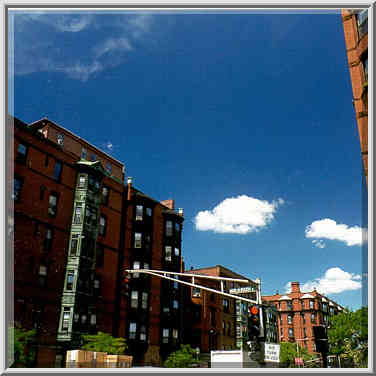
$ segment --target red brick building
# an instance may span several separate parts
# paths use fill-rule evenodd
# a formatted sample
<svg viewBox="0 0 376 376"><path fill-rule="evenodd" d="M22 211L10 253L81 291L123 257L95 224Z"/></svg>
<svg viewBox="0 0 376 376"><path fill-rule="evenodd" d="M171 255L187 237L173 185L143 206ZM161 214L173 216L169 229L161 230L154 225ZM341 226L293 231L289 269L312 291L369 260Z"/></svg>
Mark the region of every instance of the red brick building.
<svg viewBox="0 0 376 376"><path fill-rule="evenodd" d="M281 295L279 293L269 296L262 296L262 301L270 303L275 305L279 313L279 342L297 342L301 347L305 347L308 351L312 353L316 351L312 326L321 325L327 326L330 315L336 314L343 310L341 306L314 290L310 292L304 292L300 291L299 282L291 282L291 293Z"/></svg>
<svg viewBox="0 0 376 376"><path fill-rule="evenodd" d="M212 350L234 350L241 347L243 340L247 338L248 322L248 303L242 302L238 300L194 287L190 287L185 289L184 301L186 301L184 311L184 342L191 344L192 347L200 349L201 353L208 353ZM216 266L198 269L193 269L185 272L187 275L192 274L200 274L209 276L230 278L248 280L250 285L254 287L254 292L241 296L255 298L255 294L258 284L254 281L230 270L220 265ZM221 292L221 280L202 279L195 277L195 283ZM232 289L244 287L243 283L228 281L223 281L223 291L229 293Z"/></svg>
<svg viewBox="0 0 376 376"><path fill-rule="evenodd" d="M348 61L353 92L353 102L358 129L363 163L366 180L368 183L368 9L358 10L343 9L342 12L342 19L346 46L346 50Z"/></svg>
<svg viewBox="0 0 376 376"><path fill-rule="evenodd" d="M158 202L133 187L131 178L124 184L125 169L123 164L66 129L47 119L42 119L28 125L17 119L9 117L9 126L14 133L14 175L8 183L11 188L14 210L9 216L9 222L14 224L14 319L27 329L37 328L38 345L35 366L48 367L63 364L66 349L79 348L82 334L100 331L127 338L130 350L136 362L158 363L181 342L181 310L180 286L172 295L163 285L159 278L139 276L132 278L129 292L124 291L123 270L134 268L149 268L180 271L181 259L181 237L183 218L182 212L175 211L173 200ZM171 307L170 320L161 326L161 301Z"/></svg>

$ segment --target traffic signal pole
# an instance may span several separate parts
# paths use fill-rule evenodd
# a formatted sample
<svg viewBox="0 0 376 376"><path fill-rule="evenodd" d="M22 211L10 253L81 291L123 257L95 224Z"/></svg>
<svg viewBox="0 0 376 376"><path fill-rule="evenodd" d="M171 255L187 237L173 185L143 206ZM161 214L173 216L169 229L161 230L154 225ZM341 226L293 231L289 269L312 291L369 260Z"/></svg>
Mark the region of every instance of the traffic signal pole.
<svg viewBox="0 0 376 376"><path fill-rule="evenodd" d="M137 273L142 273L169 280L208 291L221 295L254 304L260 304L261 298L259 285L261 280L252 281L244 279L239 279L223 277L210 276L198 274L183 273L162 271L158 270L140 269L126 269L125 272L130 274ZM251 299L242 297L233 294L227 293L223 291L223 283L221 283L221 291L197 284L195 281L197 279L209 279L221 281L228 281L247 284L253 284L257 285L256 292L256 300ZM192 278L192 283L180 280L169 275L188 277Z"/></svg>

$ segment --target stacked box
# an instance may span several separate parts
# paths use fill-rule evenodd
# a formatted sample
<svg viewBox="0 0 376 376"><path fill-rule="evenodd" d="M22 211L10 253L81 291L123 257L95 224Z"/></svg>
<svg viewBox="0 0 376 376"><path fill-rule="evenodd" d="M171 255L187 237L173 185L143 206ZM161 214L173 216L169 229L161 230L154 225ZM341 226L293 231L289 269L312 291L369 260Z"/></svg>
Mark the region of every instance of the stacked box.
<svg viewBox="0 0 376 376"><path fill-rule="evenodd" d="M100 352L96 352L84 350L72 350L68 351L67 350L66 365L67 368L87 368L104 367L105 362L105 358L108 353Z"/></svg>
<svg viewBox="0 0 376 376"><path fill-rule="evenodd" d="M132 365L133 356L123 355L107 355L106 358L106 367L109 368L130 368Z"/></svg>

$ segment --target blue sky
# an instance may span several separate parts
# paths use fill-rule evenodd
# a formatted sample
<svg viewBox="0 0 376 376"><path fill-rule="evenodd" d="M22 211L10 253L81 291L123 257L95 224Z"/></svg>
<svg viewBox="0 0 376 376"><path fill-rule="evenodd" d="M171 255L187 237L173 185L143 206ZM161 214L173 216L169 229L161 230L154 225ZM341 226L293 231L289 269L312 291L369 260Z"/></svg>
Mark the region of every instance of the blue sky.
<svg viewBox="0 0 376 376"><path fill-rule="evenodd" d="M339 303L355 309L361 306L362 245L362 175L359 141L352 102L352 94L340 13L204 13L70 12L64 13L16 12L13 19L14 45L8 57L14 62L14 101L9 111L25 122L32 122L45 116L86 139L125 163L127 176L133 176L135 186L157 200L174 198L177 208L184 208L183 254L187 269L220 264L248 277L261 279L263 293L285 292L289 281L299 281L307 291L314 287Z"/></svg>

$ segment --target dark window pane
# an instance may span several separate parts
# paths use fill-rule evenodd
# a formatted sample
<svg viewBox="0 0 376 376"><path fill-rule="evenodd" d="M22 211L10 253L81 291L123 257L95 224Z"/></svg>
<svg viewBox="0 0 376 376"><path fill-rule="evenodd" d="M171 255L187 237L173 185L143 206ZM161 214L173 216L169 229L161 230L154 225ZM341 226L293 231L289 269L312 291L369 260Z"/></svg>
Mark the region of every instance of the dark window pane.
<svg viewBox="0 0 376 376"><path fill-rule="evenodd" d="M13 200L15 201L19 201L21 193L21 191L23 183L23 179L16 177L14 179L13 196Z"/></svg>
<svg viewBox="0 0 376 376"><path fill-rule="evenodd" d="M57 161L55 163L53 174L53 179L59 181L61 177L62 167L62 166L61 162Z"/></svg>

